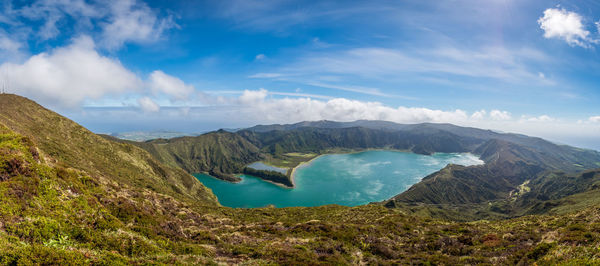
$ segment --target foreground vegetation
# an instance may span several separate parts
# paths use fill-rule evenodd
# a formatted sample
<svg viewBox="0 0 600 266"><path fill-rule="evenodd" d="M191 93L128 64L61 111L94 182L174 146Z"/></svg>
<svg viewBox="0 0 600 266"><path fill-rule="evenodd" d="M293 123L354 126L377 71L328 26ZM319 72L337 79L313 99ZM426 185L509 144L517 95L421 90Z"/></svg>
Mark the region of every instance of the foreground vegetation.
<svg viewBox="0 0 600 266"><path fill-rule="evenodd" d="M534 215L502 220L460 222L426 217L422 208L387 208L380 204L355 207L329 206L306 208L281 208L233 209L219 206L213 194L198 182L191 182L186 173L157 162L146 152L131 145L109 141L86 130L73 122L20 97L2 95L0 114L0 265L56 264L71 265L83 264L104 265L148 264L359 264L526 264L540 263L600 264L600 209L593 200L578 201L586 206L575 212L562 211L547 215ZM579 177L565 179L557 175L546 182L534 180L525 185L532 191L553 186L563 186ZM594 187L597 174L581 174ZM566 192L552 193L552 197L561 197Z"/></svg>
<svg viewBox="0 0 600 266"><path fill-rule="evenodd" d="M385 264L408 263L461 264L489 263L500 264L531 263L536 261L546 263L568 262L577 264L598 262L600 231L600 208L590 208L582 212L556 216L529 216L510 220L457 223L408 215L397 209L390 209L377 205L355 207L327 206L312 208L291 208L233 209L214 206L189 204L160 193L116 184L108 180L93 178L83 171L49 164L30 139L3 129L0 138L0 257L0 264L152 264L243 263L318 264L359 264L364 263Z"/></svg>

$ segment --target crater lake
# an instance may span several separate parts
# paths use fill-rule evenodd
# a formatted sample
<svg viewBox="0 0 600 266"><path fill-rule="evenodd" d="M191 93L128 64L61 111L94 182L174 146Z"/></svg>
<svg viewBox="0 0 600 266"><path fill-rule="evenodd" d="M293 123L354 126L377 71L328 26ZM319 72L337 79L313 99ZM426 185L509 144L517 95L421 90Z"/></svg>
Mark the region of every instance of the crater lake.
<svg viewBox="0 0 600 266"><path fill-rule="evenodd" d="M251 208L273 205L277 207L307 206L316 206L334 204L353 206L386 200L406 190L426 176L443 168L448 164L471 165L484 164L476 155L465 153L435 153L431 155L423 155L407 152L380 150L371 150L356 153L342 154L329 154L320 156L307 163L300 165L293 174L296 187L292 189L284 188L249 175L240 175L242 181L238 183L232 183L220 180L204 174L194 174L202 183L211 189L218 198L220 203L225 206Z"/></svg>

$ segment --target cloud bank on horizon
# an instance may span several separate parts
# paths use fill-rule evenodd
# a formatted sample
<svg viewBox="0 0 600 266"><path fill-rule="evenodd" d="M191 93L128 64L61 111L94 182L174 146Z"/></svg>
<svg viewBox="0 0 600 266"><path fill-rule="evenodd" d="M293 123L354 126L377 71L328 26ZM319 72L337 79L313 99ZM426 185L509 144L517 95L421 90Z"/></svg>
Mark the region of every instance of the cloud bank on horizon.
<svg viewBox="0 0 600 266"><path fill-rule="evenodd" d="M600 149L600 56L596 50L600 42L600 4L584 0L552 7L544 1L527 2L506 0L485 1L461 0L454 3L430 3L412 4L377 1L368 5L357 2L343 4L333 1L309 2L300 1L144 2L139 0L109 1L66 0L60 1L38 0L30 3L7 1L0 9L0 77L11 92L30 97L100 132L158 129L202 131L216 127L232 128L262 123L291 123L306 120L328 120L349 121L363 119L385 120L402 123L437 122L517 132L545 137L555 140ZM182 125L185 121L195 124L196 128ZM104 124L93 120L101 117L107 120ZM116 123L122 119L135 121Z"/></svg>

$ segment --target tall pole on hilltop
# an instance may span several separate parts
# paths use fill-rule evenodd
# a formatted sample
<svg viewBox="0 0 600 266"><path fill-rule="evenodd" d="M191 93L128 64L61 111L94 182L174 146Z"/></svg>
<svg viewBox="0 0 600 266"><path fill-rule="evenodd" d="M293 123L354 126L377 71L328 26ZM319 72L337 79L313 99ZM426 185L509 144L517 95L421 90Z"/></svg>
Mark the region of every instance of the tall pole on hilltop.
<svg viewBox="0 0 600 266"><path fill-rule="evenodd" d="M0 80L1 84L0 85L0 93L3 94L7 93L9 85L8 74L6 70L7 69L2 69Z"/></svg>
<svg viewBox="0 0 600 266"><path fill-rule="evenodd" d="M4 75L2 75L2 78L0 82L1 82L0 89L0 93L3 94L4 94L6 89L5 88L5 83L6 83Z"/></svg>

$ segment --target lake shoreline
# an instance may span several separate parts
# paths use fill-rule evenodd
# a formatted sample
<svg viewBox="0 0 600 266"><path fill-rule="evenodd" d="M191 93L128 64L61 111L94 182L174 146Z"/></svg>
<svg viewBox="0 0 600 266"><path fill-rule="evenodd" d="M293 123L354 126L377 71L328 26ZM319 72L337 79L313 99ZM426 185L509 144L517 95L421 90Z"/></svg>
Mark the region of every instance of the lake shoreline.
<svg viewBox="0 0 600 266"><path fill-rule="evenodd" d="M322 156L326 155L328 154L320 154L322 155L318 155L308 161L302 162L296 166L292 168L289 178L293 186L291 187L294 188L296 187L295 177L294 177L296 170L300 167L304 165L308 165L314 160Z"/></svg>
<svg viewBox="0 0 600 266"><path fill-rule="evenodd" d="M385 149L330 151L323 154L313 154L302 162L297 161L298 165L289 172L294 181L294 189L281 184L292 185L291 180L275 179L275 183L250 174L236 175L244 181L237 184L224 181L209 175L201 174L195 176L206 186L211 188L223 206L231 207L256 208L268 205L274 205L278 207L302 207L335 204L347 206L353 206L382 201L403 192L411 186L419 182L419 179L443 168L448 164L458 164L467 166L481 163L477 156L460 153L437 153L432 156L417 154L411 152Z"/></svg>

